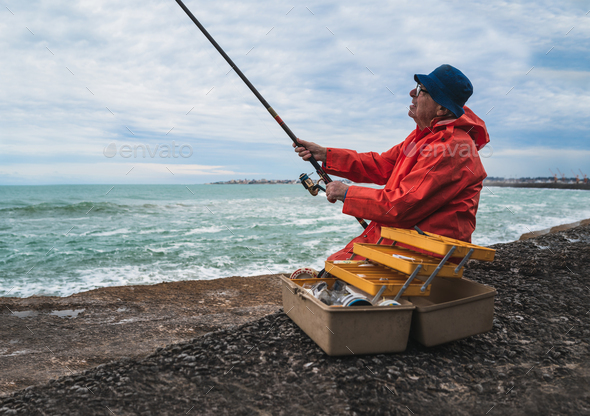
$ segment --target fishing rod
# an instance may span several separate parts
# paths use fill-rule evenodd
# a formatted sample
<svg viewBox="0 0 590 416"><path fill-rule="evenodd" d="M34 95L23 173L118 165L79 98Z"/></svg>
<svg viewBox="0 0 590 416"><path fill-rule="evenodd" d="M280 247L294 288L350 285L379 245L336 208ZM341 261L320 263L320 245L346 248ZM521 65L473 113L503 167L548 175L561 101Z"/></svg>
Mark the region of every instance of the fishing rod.
<svg viewBox="0 0 590 416"><path fill-rule="evenodd" d="M178 4L201 31L227 62L236 73L245 83L271 115L277 122L296 145L303 147L298 141L295 135L265 99L225 52L181 0L175 0ZM314 167L317 173L320 178L316 184L304 173L299 176L303 185L315 197L320 189L326 191L319 184L320 180L327 184L333 181L332 180L313 156L312 154L309 160ZM356 218L359 223L366 229L368 225L364 219Z"/></svg>

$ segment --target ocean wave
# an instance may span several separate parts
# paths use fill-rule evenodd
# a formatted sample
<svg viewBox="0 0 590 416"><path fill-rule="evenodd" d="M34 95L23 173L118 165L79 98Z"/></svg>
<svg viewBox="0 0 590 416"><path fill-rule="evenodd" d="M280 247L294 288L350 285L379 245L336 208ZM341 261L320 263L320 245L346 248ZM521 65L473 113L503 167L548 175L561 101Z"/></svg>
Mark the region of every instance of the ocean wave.
<svg viewBox="0 0 590 416"><path fill-rule="evenodd" d="M289 271L306 266L321 269L329 255L341 249L353 238L363 230L354 219L341 213L339 208L323 200L300 196L298 188L289 186L290 196L269 194L250 198L244 196L254 194L252 187L220 188L197 204L189 193L184 197L177 192L144 191L130 186L123 197L110 192L108 201L98 198L97 188L87 187L60 189L45 189L45 203L20 206L26 198L16 197L4 202L0 211L0 297L15 288L8 296L27 296L38 294L66 296L76 292L107 286L154 283L192 279L200 280L238 275L247 276ZM473 242L482 245L517 240L521 234L590 218L590 193L549 190L545 191L499 188L492 190L496 195L482 193ZM78 195L86 201L73 202ZM35 196L39 202L43 197Z"/></svg>
<svg viewBox="0 0 590 416"><path fill-rule="evenodd" d="M13 214L25 216L37 216L46 214L57 215L84 214L90 210L94 212L111 213L119 213L122 211L128 211L131 207L127 205L122 205L109 202L80 202L78 203L64 205L53 203L42 203L21 207L12 207L0 209L0 215L9 215Z"/></svg>
<svg viewBox="0 0 590 416"><path fill-rule="evenodd" d="M179 267L174 270L160 270L156 267L149 268L137 266L106 267L77 270L76 277L68 277L56 278L49 281L44 281L34 278L22 279L16 284L10 285L9 282L0 281L0 296L30 297L34 295L41 296L69 296L73 294L104 287L135 285L147 285L168 282L188 280L208 280L235 275L242 276L252 276L272 273L285 272L285 266L270 265L266 267L261 264L236 265L226 259L218 258L214 264L192 266L183 268Z"/></svg>
<svg viewBox="0 0 590 416"><path fill-rule="evenodd" d="M131 231L127 228L121 228L123 229L119 229L110 231L91 231L85 232L80 234L80 236L92 236L96 237L103 236L109 236L121 234L127 234Z"/></svg>
<svg viewBox="0 0 590 416"><path fill-rule="evenodd" d="M158 229L154 229L152 230L141 230L137 232L138 235L153 234L162 234L175 233L179 231L180 230L174 230Z"/></svg>
<svg viewBox="0 0 590 416"><path fill-rule="evenodd" d="M219 226L211 226L209 227L203 227L192 229L189 231L183 234L185 236L199 234L203 234L216 233L222 231L227 231L227 228Z"/></svg>
<svg viewBox="0 0 590 416"><path fill-rule="evenodd" d="M358 227L354 223L351 225L344 226L342 225L331 225L319 227L311 230L302 231L297 234L300 235L310 235L328 233L340 233L352 231L357 233L355 236L362 232L362 228Z"/></svg>

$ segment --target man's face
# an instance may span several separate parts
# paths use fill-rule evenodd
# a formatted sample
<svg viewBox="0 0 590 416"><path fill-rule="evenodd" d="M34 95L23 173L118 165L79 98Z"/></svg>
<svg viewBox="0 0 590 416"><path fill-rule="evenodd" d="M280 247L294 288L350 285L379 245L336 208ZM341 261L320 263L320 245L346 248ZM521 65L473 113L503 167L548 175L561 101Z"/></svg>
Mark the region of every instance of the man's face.
<svg viewBox="0 0 590 416"><path fill-rule="evenodd" d="M437 111L442 108L442 107L433 100L425 88L421 84L417 84L422 88L417 96L417 88L412 89L409 94L412 98L412 104L410 105L408 115L413 118L421 130L429 126L431 122L437 115Z"/></svg>

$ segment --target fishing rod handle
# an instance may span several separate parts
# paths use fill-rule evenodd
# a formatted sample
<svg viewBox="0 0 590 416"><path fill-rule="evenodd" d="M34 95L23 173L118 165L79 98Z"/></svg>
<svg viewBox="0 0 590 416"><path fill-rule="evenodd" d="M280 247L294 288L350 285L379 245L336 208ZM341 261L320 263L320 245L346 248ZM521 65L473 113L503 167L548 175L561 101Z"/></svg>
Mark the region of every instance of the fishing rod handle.
<svg viewBox="0 0 590 416"><path fill-rule="evenodd" d="M272 107L268 106L267 110L270 114L277 122L297 146L305 147L300 143L295 135L281 118ZM317 161L312 154L309 161L314 167L319 176L326 184L332 182L332 180Z"/></svg>

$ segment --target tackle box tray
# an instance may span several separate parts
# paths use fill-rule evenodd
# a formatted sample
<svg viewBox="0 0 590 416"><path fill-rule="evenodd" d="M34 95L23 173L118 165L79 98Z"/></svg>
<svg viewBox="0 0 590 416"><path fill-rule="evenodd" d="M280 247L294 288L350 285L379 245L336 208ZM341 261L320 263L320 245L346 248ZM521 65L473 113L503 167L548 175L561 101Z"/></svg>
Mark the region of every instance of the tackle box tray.
<svg viewBox="0 0 590 416"><path fill-rule="evenodd" d="M418 273L419 276L430 276L442 260L434 257L417 253L407 248L386 245L364 244L354 243L353 252L358 255L366 258L409 275L412 274L419 264L423 266ZM457 264L446 262L439 271L437 276L444 277L460 278L463 274L463 267L456 274L455 271Z"/></svg>
<svg viewBox="0 0 590 416"><path fill-rule="evenodd" d="M381 296L395 296L403 286L409 276L400 272L393 270L383 266L371 263L350 261L336 264L332 261L325 261L325 268L326 272L374 296L378 293L382 286L387 286ZM403 294L403 296L428 296L430 293L430 284L423 293L421 289L423 282L417 278L411 282L409 286Z"/></svg>
<svg viewBox="0 0 590 416"><path fill-rule="evenodd" d="M298 279L292 280L284 276L280 276L284 311L326 354L334 356L389 353L405 351L409 336L412 314L415 307L404 299L400 299L401 306L357 306L347 307L326 305L314 297L301 287L304 283L315 283L319 281L325 281L331 288L336 279Z"/></svg>
<svg viewBox="0 0 590 416"><path fill-rule="evenodd" d="M490 331L493 324L494 302L496 292L494 288L466 279L448 279L442 278L433 280L431 294L427 297L412 297L407 299L416 306L413 316L410 336L427 347L434 346L474 335Z"/></svg>
<svg viewBox="0 0 590 416"><path fill-rule="evenodd" d="M474 250L469 259L487 261L493 261L495 253L494 249L478 246L473 244L458 240L434 234L422 235L413 230L385 227L381 228L381 236L388 239L444 256L448 253L453 246L457 247L452 256L458 258L466 256L471 249Z"/></svg>

